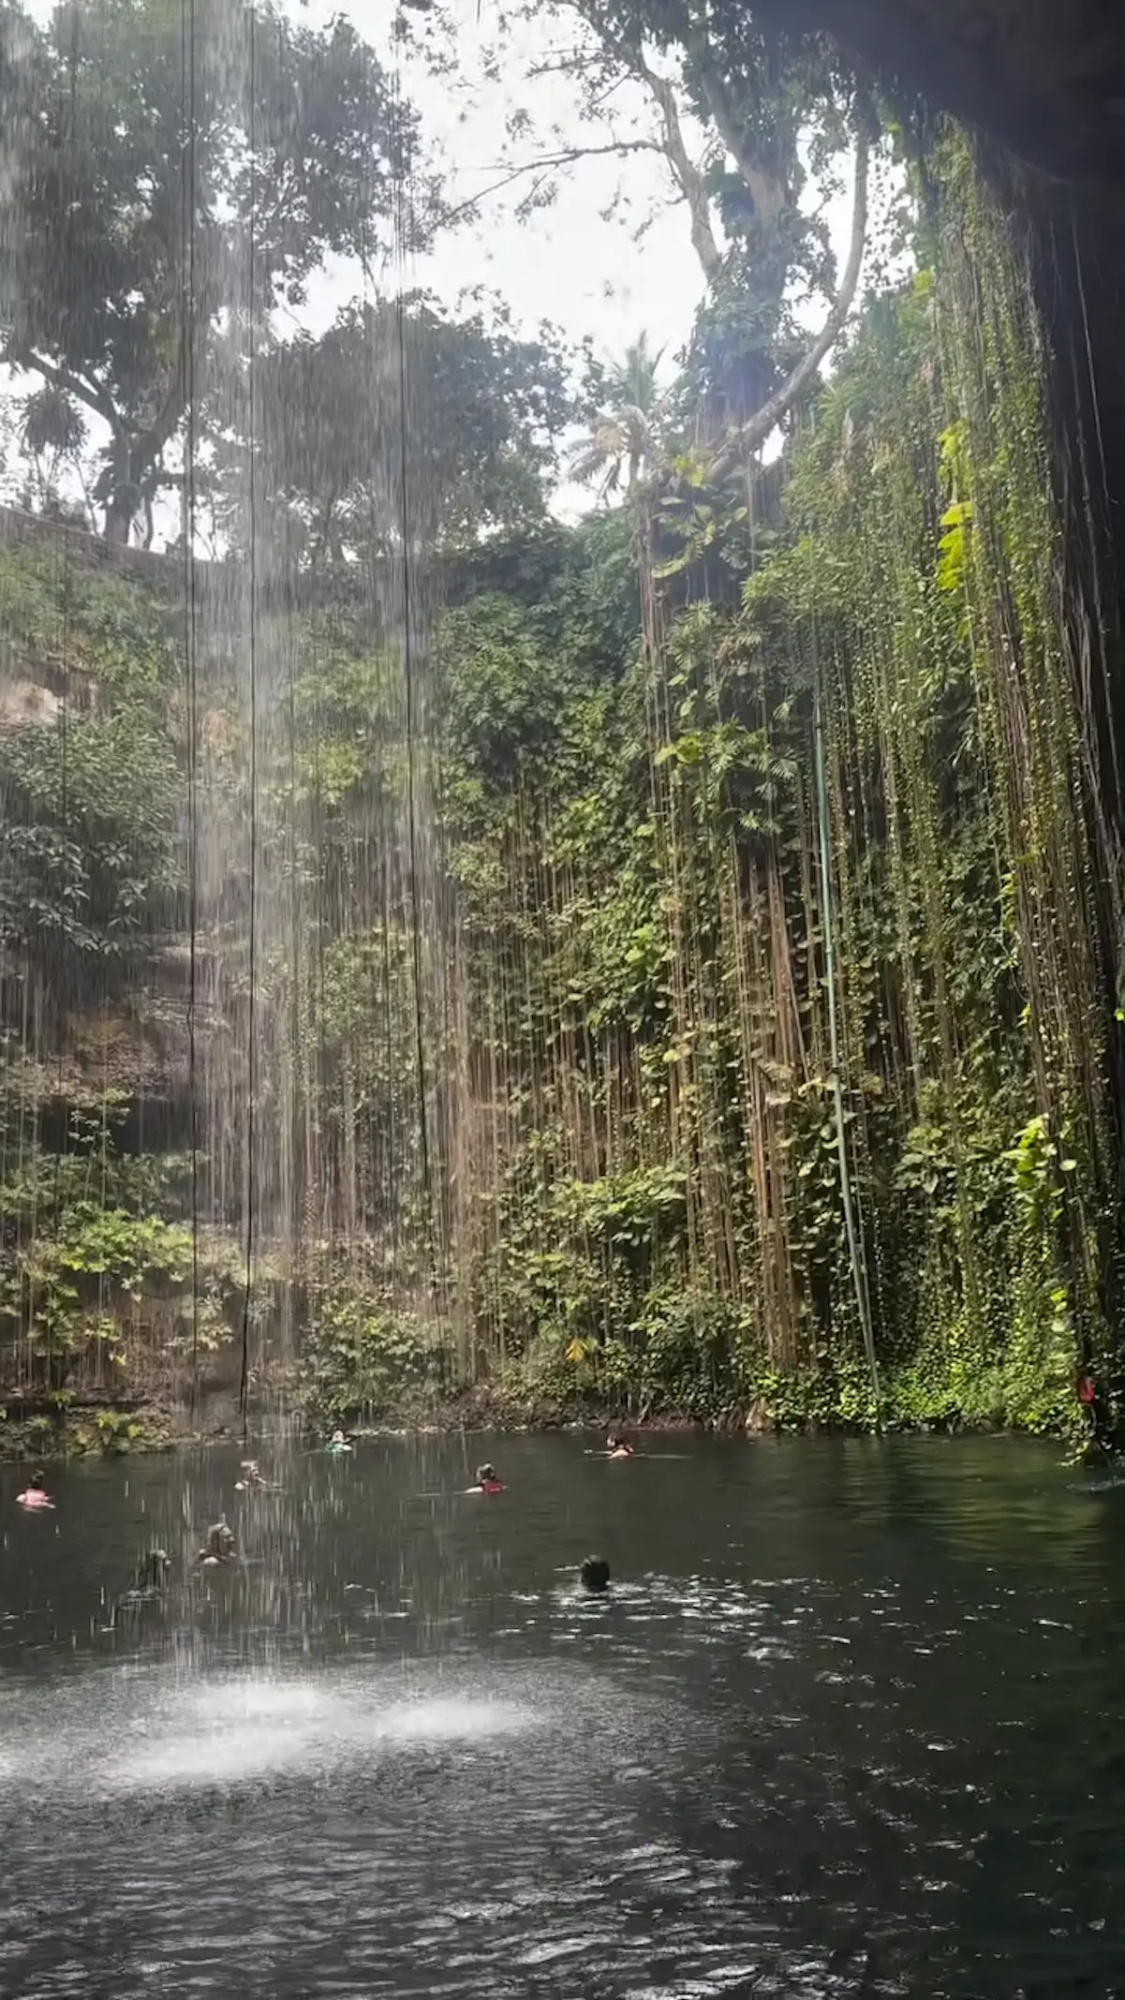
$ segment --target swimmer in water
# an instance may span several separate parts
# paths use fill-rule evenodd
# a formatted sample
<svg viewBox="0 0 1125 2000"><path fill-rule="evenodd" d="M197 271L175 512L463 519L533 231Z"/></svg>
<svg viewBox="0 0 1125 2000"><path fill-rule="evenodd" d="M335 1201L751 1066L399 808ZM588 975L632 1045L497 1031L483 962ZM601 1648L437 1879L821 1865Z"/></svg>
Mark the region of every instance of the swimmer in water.
<svg viewBox="0 0 1125 2000"><path fill-rule="evenodd" d="M634 1454L632 1446L611 1432L607 1439L606 1454L610 1459L624 1459L631 1458Z"/></svg>
<svg viewBox="0 0 1125 2000"><path fill-rule="evenodd" d="M485 1463L477 1468L476 1477L477 1485L469 1491L478 1491L485 1494L498 1494L505 1490L503 1483L499 1479L494 1468L491 1463Z"/></svg>
<svg viewBox="0 0 1125 2000"><path fill-rule="evenodd" d="M229 1563L236 1551L236 1539L224 1516L208 1530L207 1541L199 1553L199 1560L203 1566L215 1566Z"/></svg>
<svg viewBox="0 0 1125 2000"><path fill-rule="evenodd" d="M588 1556L580 1566L580 1580L584 1588L592 1594L601 1594L607 1589L610 1581L610 1566L603 1556Z"/></svg>
<svg viewBox="0 0 1125 2000"><path fill-rule="evenodd" d="M351 1451L352 1447L346 1438L342 1430L336 1430L326 1448L331 1453L346 1453Z"/></svg>
<svg viewBox="0 0 1125 2000"><path fill-rule="evenodd" d="M30 1475L27 1488L17 1496L17 1504L29 1509L53 1509L53 1504L45 1490L44 1475L40 1470Z"/></svg>
<svg viewBox="0 0 1125 2000"><path fill-rule="evenodd" d="M235 1491L256 1491L264 1487L265 1483L258 1464L256 1460L242 1461L240 1468L241 1476L235 1485Z"/></svg>
<svg viewBox="0 0 1125 2000"><path fill-rule="evenodd" d="M164 1585L172 1566L171 1558L166 1551L160 1548L151 1548L139 1557L134 1570L134 1590L144 1592L160 1590Z"/></svg>

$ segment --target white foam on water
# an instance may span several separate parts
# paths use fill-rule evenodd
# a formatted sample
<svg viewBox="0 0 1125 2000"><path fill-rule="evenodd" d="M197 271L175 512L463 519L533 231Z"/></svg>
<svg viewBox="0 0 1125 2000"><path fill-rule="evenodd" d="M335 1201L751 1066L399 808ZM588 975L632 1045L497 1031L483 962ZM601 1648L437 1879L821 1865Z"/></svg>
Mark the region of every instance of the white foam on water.
<svg viewBox="0 0 1125 2000"><path fill-rule="evenodd" d="M356 1753L376 1753L380 1747L484 1742L530 1728L538 1720L534 1712L515 1703L450 1695L385 1702L376 1683L363 1688L306 1680L212 1681L180 1691L147 1717L134 1719L135 1747L104 1765L98 1774L117 1790L237 1785L251 1778L314 1768L326 1773L346 1762L354 1770Z"/></svg>
<svg viewBox="0 0 1125 2000"><path fill-rule="evenodd" d="M455 1757L460 1745L468 1759L476 1748L569 1724L575 1701L574 1669L470 1672L407 1672L373 1662L314 1672L229 1672L202 1676L160 1668L139 1675L130 1667L41 1684L6 1707L0 1696L0 1781L10 1798L43 1791L106 1797L213 1790L229 1791L303 1773L324 1784L345 1773L349 1781L394 1757L424 1756L429 1747ZM619 1745L632 1729L642 1729L647 1742L658 1723L660 1703L644 1704L643 1722L634 1692L624 1703L619 1689L592 1673L582 1677L582 1709L588 1721L597 1717Z"/></svg>
<svg viewBox="0 0 1125 2000"><path fill-rule="evenodd" d="M245 1733L217 1732L212 1734L171 1736L151 1743L146 1749L109 1765L100 1774L112 1788L124 1790L233 1785L250 1778L303 1767L308 1761L309 1744L296 1731L256 1729Z"/></svg>
<svg viewBox="0 0 1125 2000"><path fill-rule="evenodd" d="M375 1718L375 1737L405 1742L447 1742L463 1740L490 1740L498 1736L520 1732L530 1727L538 1718L513 1703L448 1698L439 1700L427 1699L396 1705Z"/></svg>

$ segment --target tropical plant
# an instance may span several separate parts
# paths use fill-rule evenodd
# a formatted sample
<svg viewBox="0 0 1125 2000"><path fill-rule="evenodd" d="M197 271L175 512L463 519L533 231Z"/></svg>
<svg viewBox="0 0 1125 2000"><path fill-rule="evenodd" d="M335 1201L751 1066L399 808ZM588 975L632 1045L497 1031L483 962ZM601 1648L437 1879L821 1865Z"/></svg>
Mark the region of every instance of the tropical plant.
<svg viewBox="0 0 1125 2000"><path fill-rule="evenodd" d="M602 499L619 491L624 471L627 496L633 497L641 479L654 469L661 456L666 400L659 389L658 374L663 350L651 353L643 331L619 361L598 372L599 405L589 420L589 435L572 448L568 465L572 477L581 484L599 483Z"/></svg>

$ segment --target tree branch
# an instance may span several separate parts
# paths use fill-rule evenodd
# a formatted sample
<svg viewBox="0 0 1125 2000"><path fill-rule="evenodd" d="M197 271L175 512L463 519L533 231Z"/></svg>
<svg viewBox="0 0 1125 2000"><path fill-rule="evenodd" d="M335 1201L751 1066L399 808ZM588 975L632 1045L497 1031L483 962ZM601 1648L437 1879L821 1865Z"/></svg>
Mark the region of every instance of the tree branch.
<svg viewBox="0 0 1125 2000"><path fill-rule="evenodd" d="M703 175L689 156L683 137L673 84L652 69L638 47L614 34L597 16L588 0L570 0L571 5L602 45L646 88L658 111L663 129L663 141L656 147L664 156L689 210L691 241L707 281L711 282L721 270L723 258L715 238Z"/></svg>
<svg viewBox="0 0 1125 2000"><path fill-rule="evenodd" d="M747 453L759 447L782 420L836 342L844 326L854 300L863 259L866 238L869 141L866 132L861 132L856 143L855 191L849 255L837 295L820 333L784 383L748 421L730 436L720 454L708 467L708 479L720 481Z"/></svg>
<svg viewBox="0 0 1125 2000"><path fill-rule="evenodd" d="M6 351L3 358L9 366L28 368L40 373L47 381L64 392L72 394L106 421L118 441L123 442L126 437L125 428L111 400L106 392L86 383L82 378L41 358L29 348Z"/></svg>
<svg viewBox="0 0 1125 2000"><path fill-rule="evenodd" d="M713 230L709 203L702 174L690 158L683 140L673 85L650 69L639 54L635 60L636 73L645 83L658 108L664 130L663 152L688 205L692 243L708 283L717 276L723 261Z"/></svg>
<svg viewBox="0 0 1125 2000"><path fill-rule="evenodd" d="M664 154L664 148L653 138L614 141L603 145L579 146L540 156L519 164L506 171L500 178L450 210L443 212L443 224L454 221L491 195L502 190L524 175L547 172L590 157L620 155L644 151Z"/></svg>

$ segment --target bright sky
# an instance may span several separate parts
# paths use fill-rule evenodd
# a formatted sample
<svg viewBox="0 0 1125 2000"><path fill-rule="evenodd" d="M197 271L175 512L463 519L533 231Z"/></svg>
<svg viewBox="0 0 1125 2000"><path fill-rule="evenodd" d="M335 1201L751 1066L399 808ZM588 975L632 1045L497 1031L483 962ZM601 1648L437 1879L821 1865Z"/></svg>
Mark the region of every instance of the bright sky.
<svg viewBox="0 0 1125 2000"><path fill-rule="evenodd" d="M415 280L452 302L460 290L482 284L504 296L522 326L530 331L544 318L555 322L576 342L589 333L600 351L615 358L645 330L652 348L667 346L670 356L685 339L703 288L682 204L671 205L671 178L654 154L586 159L559 175L559 199L526 224L512 216L514 201L529 183L521 181L486 204L482 225L445 232L433 253L414 265ZM468 201L502 177L501 138L506 113L515 102L528 107L545 143L529 139L520 157L577 143L583 135L573 87L567 79L543 78L524 86L525 68L547 54L558 34L544 13L514 39L499 83L485 75L485 61L496 30L494 5L489 1L448 0L458 35L459 83L435 80L417 63L403 68L403 89L420 111L424 132L440 149L452 201ZM384 36L373 33L371 0L290 0L294 14L323 26L342 12L381 50ZM658 203L662 208L637 244L629 227L601 215L620 190L633 202L633 227ZM340 281L318 285L310 308L328 321L352 286Z"/></svg>

